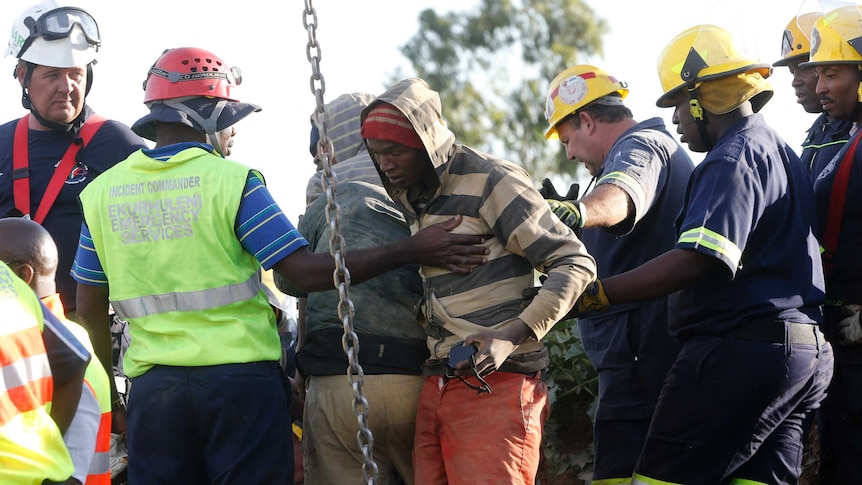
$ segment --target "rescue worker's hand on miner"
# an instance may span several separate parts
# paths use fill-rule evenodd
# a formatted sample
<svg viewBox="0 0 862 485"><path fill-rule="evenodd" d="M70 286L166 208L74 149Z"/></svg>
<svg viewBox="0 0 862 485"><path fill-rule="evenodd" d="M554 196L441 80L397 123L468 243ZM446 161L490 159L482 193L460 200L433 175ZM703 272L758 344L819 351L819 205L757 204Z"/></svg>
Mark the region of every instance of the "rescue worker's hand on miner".
<svg viewBox="0 0 862 485"><path fill-rule="evenodd" d="M583 215L584 209L583 204L577 201L561 200L548 199L547 201L552 211L558 218L578 235L579 235L583 227L585 221Z"/></svg>
<svg viewBox="0 0 862 485"><path fill-rule="evenodd" d="M850 304L842 306L842 311L845 316L837 325L837 331L840 337L840 343L845 346L856 345L862 343L862 323L860 323L860 311L862 311L862 305L854 304Z"/></svg>
<svg viewBox="0 0 862 485"><path fill-rule="evenodd" d="M483 264L488 260L484 256L488 254L488 249L482 245L486 240L484 236L460 234L452 232L461 222L463 216L457 215L449 220L423 228L410 238L411 250L416 255L419 263L426 266L443 267L457 274L469 274L475 266Z"/></svg>

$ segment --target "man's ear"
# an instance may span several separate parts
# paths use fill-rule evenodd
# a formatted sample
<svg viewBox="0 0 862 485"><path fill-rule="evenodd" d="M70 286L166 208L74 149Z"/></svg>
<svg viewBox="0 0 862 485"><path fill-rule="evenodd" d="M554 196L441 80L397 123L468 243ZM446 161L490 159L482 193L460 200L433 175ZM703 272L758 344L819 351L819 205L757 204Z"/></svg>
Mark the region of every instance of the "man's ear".
<svg viewBox="0 0 862 485"><path fill-rule="evenodd" d="M22 87L24 87L23 84L26 73L27 68L23 65L20 63L18 63L15 69L15 72L17 80L18 80Z"/></svg>
<svg viewBox="0 0 862 485"><path fill-rule="evenodd" d="M32 265L25 263L18 263L13 269L14 273L26 283L30 285L33 280L35 276L35 271Z"/></svg>
<svg viewBox="0 0 862 485"><path fill-rule="evenodd" d="M580 120L580 123L585 130L587 134L594 134L596 127L596 119L587 111L581 111L577 114Z"/></svg>

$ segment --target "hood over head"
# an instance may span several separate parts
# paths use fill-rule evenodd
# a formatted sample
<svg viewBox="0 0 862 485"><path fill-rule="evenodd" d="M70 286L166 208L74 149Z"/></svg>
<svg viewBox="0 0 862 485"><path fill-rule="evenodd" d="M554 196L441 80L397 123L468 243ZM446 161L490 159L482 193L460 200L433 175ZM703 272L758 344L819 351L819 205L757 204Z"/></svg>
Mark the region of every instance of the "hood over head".
<svg viewBox="0 0 862 485"><path fill-rule="evenodd" d="M447 126L442 114L442 106L439 93L431 89L425 80L418 78L408 78L397 83L378 97L361 112L361 122L364 123L370 111L377 105L381 103L387 103L398 109L409 121L420 138L437 173L441 172L441 168L449 161L455 150L456 136ZM381 175L383 183L392 198L396 199L400 191L389 184L385 177Z"/></svg>

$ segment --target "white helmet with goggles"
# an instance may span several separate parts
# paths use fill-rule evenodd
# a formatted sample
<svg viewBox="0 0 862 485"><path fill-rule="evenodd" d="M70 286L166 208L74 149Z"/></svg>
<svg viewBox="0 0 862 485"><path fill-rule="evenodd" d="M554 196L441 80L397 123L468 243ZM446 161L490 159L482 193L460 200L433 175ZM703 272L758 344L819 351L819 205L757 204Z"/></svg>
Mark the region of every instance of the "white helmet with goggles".
<svg viewBox="0 0 862 485"><path fill-rule="evenodd" d="M101 43L98 26L94 18L84 10L76 7L58 7L52 0L48 0L24 11L14 23L5 55L9 55L34 64L53 67L66 68L89 65L95 61L97 51Z"/></svg>

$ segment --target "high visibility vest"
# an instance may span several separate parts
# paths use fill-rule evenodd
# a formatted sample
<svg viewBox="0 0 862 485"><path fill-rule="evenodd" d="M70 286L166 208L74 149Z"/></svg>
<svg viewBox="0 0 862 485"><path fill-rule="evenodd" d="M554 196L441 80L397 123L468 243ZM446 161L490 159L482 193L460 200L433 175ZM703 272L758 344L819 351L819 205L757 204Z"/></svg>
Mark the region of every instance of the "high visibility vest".
<svg viewBox="0 0 862 485"><path fill-rule="evenodd" d="M39 301L28 285L17 277L4 263L0 262L0 357L0 483L25 484L41 484L43 480L63 481L73 474L73 465L59 429L49 414L53 385L53 380L42 335L43 311Z"/></svg>
<svg viewBox="0 0 862 485"><path fill-rule="evenodd" d="M109 378L94 351L89 334L82 326L65 318L65 312L58 293L44 298L41 300L49 310L59 319L63 322L70 331L91 353L91 359L85 371L83 392L93 395L98 403L100 410L100 420L96 438L94 453L88 469L85 485L110 485L111 481L110 464L110 438L112 422L111 417L111 399Z"/></svg>
<svg viewBox="0 0 862 485"><path fill-rule="evenodd" d="M197 147L185 149L167 160L153 160L140 150L99 176L84 189L80 197L93 244L109 283L109 297L115 313L129 322L131 342L124 359L124 370L129 377L139 376L153 365L200 366L279 360L281 350L275 320L262 286L259 261L244 249L235 232L236 218L250 168L222 158Z"/></svg>

